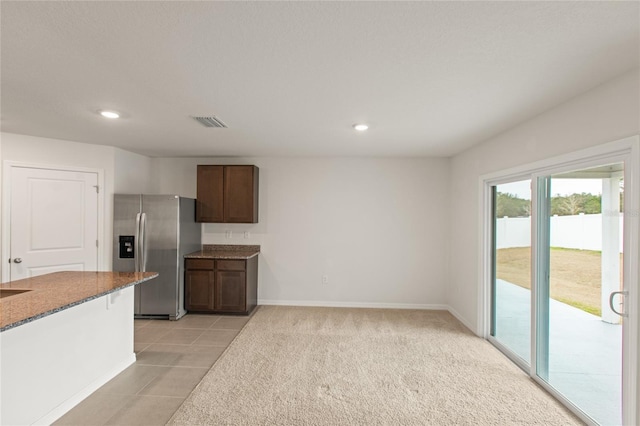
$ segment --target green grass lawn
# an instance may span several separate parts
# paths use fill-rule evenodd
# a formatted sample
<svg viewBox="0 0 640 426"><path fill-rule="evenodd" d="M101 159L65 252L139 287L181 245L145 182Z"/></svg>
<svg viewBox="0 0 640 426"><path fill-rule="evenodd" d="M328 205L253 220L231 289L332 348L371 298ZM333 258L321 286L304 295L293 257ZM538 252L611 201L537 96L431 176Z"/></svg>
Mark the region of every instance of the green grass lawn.
<svg viewBox="0 0 640 426"><path fill-rule="evenodd" d="M601 253L597 251L579 250L553 247L550 254L550 292L552 298L598 316L601 316ZM530 248L509 248L497 250L497 259L496 272L497 278L507 281L522 287L530 289L531 269L531 261Z"/></svg>

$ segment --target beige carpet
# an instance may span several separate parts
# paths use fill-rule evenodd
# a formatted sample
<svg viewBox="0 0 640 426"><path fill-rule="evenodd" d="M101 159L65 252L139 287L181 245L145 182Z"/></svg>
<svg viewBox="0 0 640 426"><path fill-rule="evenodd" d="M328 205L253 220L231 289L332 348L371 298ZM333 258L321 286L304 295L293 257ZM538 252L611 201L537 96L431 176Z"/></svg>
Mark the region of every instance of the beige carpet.
<svg viewBox="0 0 640 426"><path fill-rule="evenodd" d="M447 312L435 311L287 307L262 306L175 414L168 424L183 425L492 425L526 424L557 425L580 424L578 420L486 341L476 337Z"/></svg>

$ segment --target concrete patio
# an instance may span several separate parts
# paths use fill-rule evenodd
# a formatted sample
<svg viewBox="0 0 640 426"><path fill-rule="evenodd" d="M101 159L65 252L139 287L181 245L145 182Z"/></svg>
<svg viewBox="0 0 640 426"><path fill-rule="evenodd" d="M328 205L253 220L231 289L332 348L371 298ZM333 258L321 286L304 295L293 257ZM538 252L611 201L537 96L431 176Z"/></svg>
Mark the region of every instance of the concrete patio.
<svg viewBox="0 0 640 426"><path fill-rule="evenodd" d="M605 323L599 317L555 300L550 300L549 371L548 383L564 395L601 425L621 425L621 380L622 326ZM496 338L530 364L530 291L526 289L502 280L497 280L497 289Z"/></svg>

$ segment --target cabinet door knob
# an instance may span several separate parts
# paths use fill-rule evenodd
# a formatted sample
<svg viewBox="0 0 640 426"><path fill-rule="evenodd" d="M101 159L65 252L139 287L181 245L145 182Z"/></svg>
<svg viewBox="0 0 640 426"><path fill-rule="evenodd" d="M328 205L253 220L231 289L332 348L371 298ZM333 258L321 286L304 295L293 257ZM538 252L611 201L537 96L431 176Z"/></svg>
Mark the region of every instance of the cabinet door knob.
<svg viewBox="0 0 640 426"><path fill-rule="evenodd" d="M20 258L16 258L12 261L15 263L22 263L22 259Z"/></svg>

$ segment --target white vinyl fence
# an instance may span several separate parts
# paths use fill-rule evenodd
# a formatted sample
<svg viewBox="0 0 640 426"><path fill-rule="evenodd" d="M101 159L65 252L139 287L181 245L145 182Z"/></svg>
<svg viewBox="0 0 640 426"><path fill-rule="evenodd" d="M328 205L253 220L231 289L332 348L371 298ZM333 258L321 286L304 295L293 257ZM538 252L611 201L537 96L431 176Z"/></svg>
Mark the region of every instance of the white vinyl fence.
<svg viewBox="0 0 640 426"><path fill-rule="evenodd" d="M602 251L602 214L581 214L570 216L551 216L551 246L556 247ZM531 246L531 217L515 218L506 217L497 219L496 234L497 248L526 247ZM622 253L623 241L623 217L620 213L620 239L619 248Z"/></svg>

